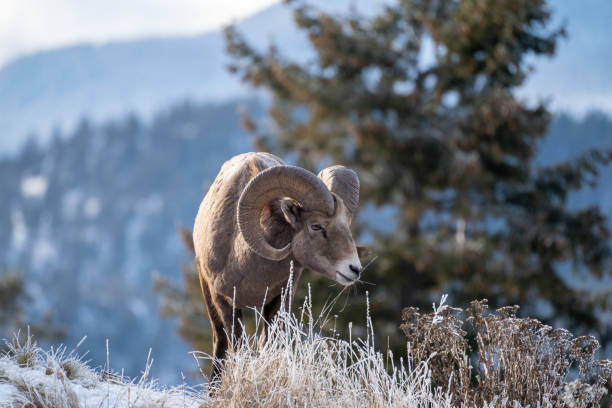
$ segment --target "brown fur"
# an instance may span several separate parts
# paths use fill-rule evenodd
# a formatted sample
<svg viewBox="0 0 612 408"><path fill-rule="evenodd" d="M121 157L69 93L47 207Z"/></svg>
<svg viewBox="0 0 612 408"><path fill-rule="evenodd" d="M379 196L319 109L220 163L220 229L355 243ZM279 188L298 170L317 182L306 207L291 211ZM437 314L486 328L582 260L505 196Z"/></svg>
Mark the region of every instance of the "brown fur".
<svg viewBox="0 0 612 408"><path fill-rule="evenodd" d="M341 198L334 195L336 203L335 213L331 217L316 211L305 211L295 202L287 198L274 199L262 212L260 220L267 241L278 249L291 241L293 253L287 258L280 261L272 261L261 257L252 251L244 240L237 226L236 207L243 189L251 179L266 168L285 164L277 157L267 153L245 153L229 160L224 164L201 204L195 222L193 235L196 259L203 295L213 330L213 355L219 362L223 359L231 342L229 337L231 332L238 338L242 327L236 321L232 321L232 312L235 308L234 319L241 319L241 309L249 306L262 307L265 295L264 319L270 323L279 309L281 289L287 285L291 260L294 260L294 280L296 285L304 266L335 279L335 262L357 253L349 228L350 220ZM326 227L326 238L322 233L311 229L313 222ZM211 379L215 379L219 373L218 363L212 369ZM268 330L264 326L264 337Z"/></svg>

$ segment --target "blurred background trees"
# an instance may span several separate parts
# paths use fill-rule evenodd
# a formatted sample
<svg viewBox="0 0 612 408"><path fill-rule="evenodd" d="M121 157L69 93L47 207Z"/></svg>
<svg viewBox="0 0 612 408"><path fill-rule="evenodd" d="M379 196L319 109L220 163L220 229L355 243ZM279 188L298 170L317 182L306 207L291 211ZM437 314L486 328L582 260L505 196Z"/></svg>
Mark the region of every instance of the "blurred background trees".
<svg viewBox="0 0 612 408"><path fill-rule="evenodd" d="M588 281L594 284L605 275L610 276L610 235L598 206L569 207L569 193L596 183L600 168L612 159L610 151L592 148L566 161L543 164L534 160L551 119L545 103L529 105L514 93L529 74L532 57L553 55L563 28L550 27L550 10L543 0L509 0L490 2L485 0L439 1L404 0L390 3L382 13L370 19L352 12L344 17L323 13L299 1L289 1L297 26L306 33L317 55L305 65L285 58L272 46L266 53L259 52L232 26L226 30L228 53L234 58L230 69L251 84L271 92L270 126L246 117L247 128L258 137L259 147L286 156L315 171L331 163L340 163L357 170L361 181L361 214L357 230L372 246L377 257L362 277L376 285L371 291L375 321L392 322L384 336L391 334L403 305L427 307L443 293L450 293L452 303L463 305L473 299L487 298L492 306L518 304L530 315L574 329L595 329L609 341L611 325L598 314L611 308L609 292L601 293L575 283ZM321 295L315 302L324 302L326 290L313 292ZM393 215L381 219L381 209Z"/></svg>
<svg viewBox="0 0 612 408"><path fill-rule="evenodd" d="M8 338L11 333L23 328L24 318L22 307L23 298L25 298L23 277L11 271L3 271L0 277L0 329L3 338Z"/></svg>
<svg viewBox="0 0 612 408"><path fill-rule="evenodd" d="M182 265L181 282L177 283L167 279L158 274L154 276L155 289L162 297L161 311L162 317L178 319L178 333L193 349L198 351L209 350L212 343L212 334L211 327L204 305L197 269L194 263L187 262ZM195 257L192 234L190 230L181 226L178 230L187 253Z"/></svg>
<svg viewBox="0 0 612 408"><path fill-rule="evenodd" d="M64 330L53 323L53 315L49 312L37 317L33 318L32 313L27 313L28 305L32 300L25 287L24 276L14 271L6 270L0 271L0 340L10 341L14 335L17 335L22 342L25 339L27 334L31 334L37 341L56 341L60 339L65 335ZM5 343L0 343L0 352L5 350Z"/></svg>

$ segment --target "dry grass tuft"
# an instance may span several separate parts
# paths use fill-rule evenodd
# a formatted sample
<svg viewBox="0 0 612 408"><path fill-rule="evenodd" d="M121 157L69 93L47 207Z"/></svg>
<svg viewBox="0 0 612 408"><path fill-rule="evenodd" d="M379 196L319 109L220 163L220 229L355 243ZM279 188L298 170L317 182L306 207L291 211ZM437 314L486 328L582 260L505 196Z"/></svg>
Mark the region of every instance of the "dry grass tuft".
<svg viewBox="0 0 612 408"><path fill-rule="evenodd" d="M211 386L213 398L206 406L221 407L294 407L298 406L321 407L450 407L444 392L431 388L430 373L426 361L407 367L405 358L400 358L397 366L392 364L387 368L385 356L376 350L372 344L373 328L368 324L369 336L366 340L353 340L351 335L348 341L323 335L316 327L320 327L311 315L311 306L306 298L300 318L286 311L284 304L271 326L269 340L265 344L261 344L257 335L249 336L245 334L235 342L225 362L222 376L219 382ZM200 358L211 359L207 354L198 354ZM259 323L263 320L259 314Z"/></svg>
<svg viewBox="0 0 612 408"><path fill-rule="evenodd" d="M6 356L13 359L20 367L33 367L39 363L38 359L40 350L30 334L30 333L27 334L25 340L22 340L21 332L14 334L12 340L5 343L6 347Z"/></svg>
<svg viewBox="0 0 612 408"><path fill-rule="evenodd" d="M595 360L594 356L599 347L597 340L589 335L575 338L565 329L553 329L534 319L516 317L518 306L500 308L494 313L487 313L487 301L473 301L465 311L445 305L445 296L432 313L421 314L417 308L405 308L401 327L409 342L413 365L428 361L434 385L448 389L454 406L507 406L511 405L547 407L588 407L597 406L607 392L606 384L612 384L612 362L605 360ZM468 330L475 341L472 348L468 340ZM575 370L578 378L573 381L567 380Z"/></svg>

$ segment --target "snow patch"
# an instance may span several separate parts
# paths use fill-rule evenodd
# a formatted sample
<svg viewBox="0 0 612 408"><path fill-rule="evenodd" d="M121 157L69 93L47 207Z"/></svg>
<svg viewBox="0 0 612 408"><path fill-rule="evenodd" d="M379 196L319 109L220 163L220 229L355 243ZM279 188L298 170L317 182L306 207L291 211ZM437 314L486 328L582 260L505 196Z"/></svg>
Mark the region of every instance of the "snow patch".
<svg viewBox="0 0 612 408"><path fill-rule="evenodd" d="M83 198L82 192L76 189L70 189L64 196L62 202L62 214L65 219L70 220L74 219L78 209L78 207L81 202Z"/></svg>
<svg viewBox="0 0 612 408"><path fill-rule="evenodd" d="M19 251L23 249L28 236L28 232L27 227L25 223L25 219L22 211L17 209L17 210L14 209L11 213L12 232L11 239L12 246L15 250Z"/></svg>
<svg viewBox="0 0 612 408"><path fill-rule="evenodd" d="M48 186L48 180L42 176L39 175L35 176L27 176L21 179L21 191L22 195L26 198L40 198L44 196L47 190Z"/></svg>
<svg viewBox="0 0 612 408"><path fill-rule="evenodd" d="M130 310L134 316L144 318L151 313L148 312L148 307L147 305L143 300L139 299L133 299L129 304Z"/></svg>
<svg viewBox="0 0 612 408"><path fill-rule="evenodd" d="M151 194L146 198L138 202L137 206L137 211L144 215L150 215L158 213L163 209L164 203L163 198L158 194Z"/></svg>
<svg viewBox="0 0 612 408"><path fill-rule="evenodd" d="M88 197L84 203L83 208L84 215L88 218L92 219L97 217L101 210L101 202L99 198L95 197Z"/></svg>
<svg viewBox="0 0 612 408"><path fill-rule="evenodd" d="M5 406L10 406L11 403L14 402L14 396L19 394L19 391L16 386L12 385L13 384L0 383L0 406L4 407Z"/></svg>
<svg viewBox="0 0 612 408"><path fill-rule="evenodd" d="M54 244L50 239L44 238L38 238L35 242L33 248L32 263L36 269L42 268L46 264L56 259L57 257L57 252L56 248Z"/></svg>
<svg viewBox="0 0 612 408"><path fill-rule="evenodd" d="M136 215L129 220L125 228L125 251L126 255L123 270L123 276L125 281L128 285L135 286L139 284L141 280L142 274L145 268L146 255L142 252L140 241L147 224L147 216L141 213Z"/></svg>
<svg viewBox="0 0 612 408"><path fill-rule="evenodd" d="M105 381L103 373L96 373L80 361L70 357L51 352L40 355L36 365L32 367L21 367L8 357L0 357L0 371L5 379L0 385L0 407L39 406L37 402L46 407L67 407L71 406L88 407L114 407L121 408L142 407L187 408L200 406L204 400L198 398L195 391L184 386L170 389L158 388L154 381L148 380L146 370L139 382L124 378L116 374L106 374L107 379ZM69 376L64 367L68 364L74 367Z"/></svg>

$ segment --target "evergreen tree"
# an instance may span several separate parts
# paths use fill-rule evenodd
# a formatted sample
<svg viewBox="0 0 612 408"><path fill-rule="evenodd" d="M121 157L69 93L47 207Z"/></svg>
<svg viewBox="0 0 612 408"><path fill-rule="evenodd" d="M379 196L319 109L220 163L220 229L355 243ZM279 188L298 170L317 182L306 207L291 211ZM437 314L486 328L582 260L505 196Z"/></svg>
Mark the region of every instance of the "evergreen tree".
<svg viewBox="0 0 612 408"><path fill-rule="evenodd" d="M377 284L371 291L375 320L396 323L402 306L427 307L444 292L450 293L453 304L464 304L473 299L486 297L491 305L518 304L530 315L576 328L611 331L595 310L610 310L612 296L574 284L577 279L596 282L609 270L611 250L606 222L598 207L568 208L568 195L597 180L598 171L612 159L609 151L591 150L569 161L538 167L534 159L551 117L544 103L531 105L515 96L531 69L527 58L554 55L556 41L565 31L550 28L550 9L544 0L398 0L370 19L356 13L329 15L299 1L289 1L297 26L307 34L317 56L305 63L286 60L273 46L266 52L258 52L233 26L226 29L228 51L233 58L231 69L252 85L266 89L273 96L269 114L274 126L264 127L247 118L247 128L258 136L259 148L283 154L296 153L300 164L315 171L332 162L346 165L358 171L361 182L361 208L388 206L394 210L393 226L376 225L376 220L362 215L359 230L374 237L373 248L378 257L362 277ZM552 306L553 314L547 316L541 302Z"/></svg>
<svg viewBox="0 0 612 408"><path fill-rule="evenodd" d="M11 272L3 272L0 276L0 329L1 337L8 338L10 333L20 326L24 319L20 305L20 301L24 294L23 279L15 273Z"/></svg>
<svg viewBox="0 0 612 408"><path fill-rule="evenodd" d="M14 336L19 336L21 341L28 332L36 340L57 340L64 336L64 330L53 326L51 322L53 316L49 313L45 314L42 318L32 321L29 317L26 310L27 305L31 300L26 291L24 277L16 272L10 271L0 271L0 340L7 341L11 341ZM0 342L0 351L5 350L5 344Z"/></svg>

